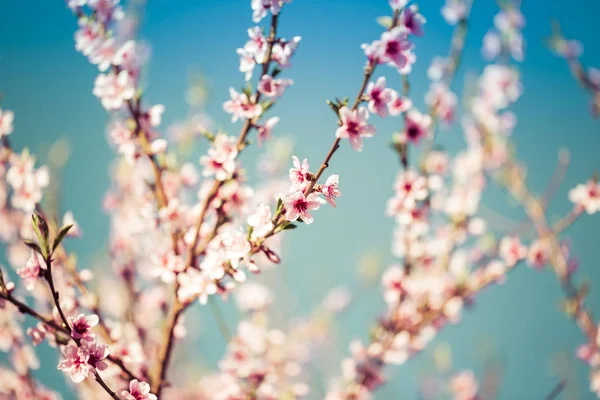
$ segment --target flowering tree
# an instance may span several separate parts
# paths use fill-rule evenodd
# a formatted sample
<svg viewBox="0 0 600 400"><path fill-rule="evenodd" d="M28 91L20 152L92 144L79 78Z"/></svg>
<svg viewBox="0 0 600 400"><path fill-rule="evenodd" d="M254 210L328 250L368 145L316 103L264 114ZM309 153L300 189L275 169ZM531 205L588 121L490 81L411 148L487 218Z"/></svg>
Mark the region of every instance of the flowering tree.
<svg viewBox="0 0 600 400"><path fill-rule="evenodd" d="M523 92L516 63L524 59L523 20L518 1L503 3L484 39L483 55L488 61L460 118L467 146L453 155L436 145L437 126L456 123L458 98L451 89L461 61L473 0L447 0L441 14L455 28L447 57L436 58L427 72L432 85L425 97L428 110L418 110L411 101L410 78L416 58L415 37L423 36L425 19L409 0L389 0L390 16L380 18L381 37L362 46L366 60L354 97L327 101L338 121L331 129L332 143L320 165L290 154L274 133L279 117L269 115L293 81L285 77L302 38L283 39L278 32L282 11L293 8L290 0L251 0L252 20L248 41L237 52L245 83L242 89L231 88L223 109L240 128L237 136L214 130L206 120L190 122L191 130L180 126L174 142L207 141L210 147L198 162L188 162L159 131L164 106L146 101L142 79L146 48L134 38L135 26L117 0L66 0L77 24L74 47L100 69L92 91L110 115L109 138L117 153L118 171L103 204L111 219L110 256L116 275L128 289L124 305L107 317L109 304L90 288L93 272L80 269L64 243L83 234L71 212L59 216L42 201L50 183L50 171L26 150L19 152L10 145L14 114L0 109L0 232L13 270L0 268L0 349L10 353L10 367L0 368L0 399L57 399L61 396L37 382L30 372L40 366L32 347L45 342L61 352L58 368L72 381L79 397L135 400L172 399L289 399L315 395L308 378L308 352L320 346L329 331L325 322L344 309L352 296L345 288L334 287L317 311L321 318L283 330L273 325L268 311L274 308L273 291L247 277L281 262L281 239L293 228L308 229L321 208L336 208L344 171L329 172L337 151L360 151L377 131L370 117L397 118L400 128L391 141L401 163L385 211L397 224L392 236L392 253L397 260L380 278L387 307L372 328L369 343L353 342L336 381L329 383L326 399L369 399L385 381L384 367L405 363L430 344L446 325L460 323L463 313L486 287L504 282L508 273L523 264L553 272L565 294L568 313L588 338L576 354L590 365L591 390L600 397L600 335L597 324L584 302L588 288L573 279L578 265L560 234L582 216L600 211L600 187L593 177L568 192L573 208L553 224L547 216L546 199L537 197L527 185L524 165L516 159L510 137L517 121L510 109ZM232 335L217 319L214 329L219 329L228 342L217 371L189 383L179 383L172 352L187 333L184 316L193 304L207 305L234 292L243 317ZM494 184L504 188L523 208L537 232L532 240L516 231L494 232L479 210L484 191ZM598 115L599 71L585 69L579 61L579 46L565 40L557 29L549 43L568 63L579 83L594 95L594 113ZM449 377L448 391L455 399L474 400L483 397L475 375L469 371L457 371ZM240 155L255 142L268 148L260 168L264 181L253 187L248 183ZM405 83L394 89L378 71L385 68L397 70ZM280 177L290 160L289 176Z"/></svg>

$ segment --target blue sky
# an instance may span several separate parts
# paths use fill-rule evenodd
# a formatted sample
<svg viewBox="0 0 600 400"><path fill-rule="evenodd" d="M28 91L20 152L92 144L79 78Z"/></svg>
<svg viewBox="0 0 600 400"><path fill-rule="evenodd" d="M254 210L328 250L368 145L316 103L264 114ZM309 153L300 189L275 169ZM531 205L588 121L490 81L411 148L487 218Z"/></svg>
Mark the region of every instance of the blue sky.
<svg viewBox="0 0 600 400"><path fill-rule="evenodd" d="M112 155L104 137L107 115L91 92L97 69L73 49L74 19L60 1L35 0L6 2L0 15L0 91L3 95L2 107L16 111L14 142L17 148L28 146L37 152L59 137L68 137L74 151L64 176L65 208L73 210L87 235L73 247L85 265L104 244L109 225L101 210L102 197L109 183L108 164ZM564 184L549 212L553 218L568 210L567 190L599 169L600 125L589 116L589 96L573 81L564 62L546 49L542 40L550 34L550 18L560 19L565 35L580 39L585 46L584 63L600 67L600 36L592 35L600 10L600 1L579 1L576 6L557 0L525 0L527 59L520 64L525 92L514 108L519 122L515 135L519 157L528 160L530 182L534 188L542 191L556 162L558 149L566 145L574 158ZM369 249L388 263L392 224L382 213L398 165L387 145L392 131L399 128L399 120L377 120L378 132L359 155L344 146L332 161L331 172L340 173L343 195L337 209L319 209L314 224L290 233L282 273L297 298L293 312L308 312L331 286L342 283L358 286L354 272L358 257ZM280 33L285 37L303 36L291 70L285 73L296 82L274 111L281 119L277 132L296 135L296 154L317 165L328 151L335 129L335 117L324 103L326 98L354 96L359 86L364 58L359 44L377 39L381 31L374 18L389 14L386 0L296 0L282 12ZM473 368L480 373L484 365L478 350L482 343L490 343L505 364L500 399L543 398L557 381L549 365L557 353L566 352L569 357L584 338L557 308L561 293L552 273L523 269L512 274L504 286L487 290L459 326L448 328L438 340L452 343L456 368ZM148 73L147 101L165 104L164 127L187 116L184 95L190 71L200 71L206 76L210 92L209 111L220 126L234 133L240 127L231 124L221 108L229 87L243 85L235 49L246 41L246 30L251 24L249 0L149 0L141 37L153 47ZM445 24L439 13L442 0L428 0L419 7L428 20L424 37L415 39L418 59L411 80L415 103L420 106L427 87L425 72L433 56L446 54L452 29ZM454 87L461 94L465 75L480 73L484 65L478 49L498 7L490 0L475 0L463 64ZM367 336L367 327L383 307L377 289L364 289L351 311L339 319L339 352L343 355L351 338ZM582 264L582 275L592 278L591 305L600 302L600 274L595 257L597 218L588 218L568 231ZM393 382L380 393L380 398L391 398L393 392L414 399L417 382L430 354L426 353L407 365L389 371ZM499 189L486 199L486 205L517 219L522 216ZM585 366L573 359L576 380L571 383L584 399L590 398ZM207 343L198 346L203 359L215 360L222 352L217 334L209 332ZM441 141L452 149L463 143L457 126L440 134ZM401 85L397 72L382 69L390 84ZM211 319L201 312L202 325L210 332ZM255 153L250 151L243 159L250 166ZM228 313L230 326L236 321L233 313ZM57 376L53 370L45 379Z"/></svg>

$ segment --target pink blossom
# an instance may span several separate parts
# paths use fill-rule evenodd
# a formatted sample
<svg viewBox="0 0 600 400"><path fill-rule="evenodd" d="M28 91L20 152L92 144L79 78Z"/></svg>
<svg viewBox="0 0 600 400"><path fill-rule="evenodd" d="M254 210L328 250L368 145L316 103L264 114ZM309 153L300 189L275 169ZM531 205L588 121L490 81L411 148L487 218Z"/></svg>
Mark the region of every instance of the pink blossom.
<svg viewBox="0 0 600 400"><path fill-rule="evenodd" d="M590 388L593 393L597 396L600 397L600 369L597 370L592 372L590 376Z"/></svg>
<svg viewBox="0 0 600 400"><path fill-rule="evenodd" d="M120 393L124 396L125 400L157 400L157 396L151 393L150 392L150 385L145 382L141 382L136 379L130 381L129 387L129 391L125 390Z"/></svg>
<svg viewBox="0 0 600 400"><path fill-rule="evenodd" d="M294 155L292 156L293 164L293 168L290 168L289 175L291 186L294 189L303 191L311 184L313 177L309 170L309 164L307 159L304 159L301 164L298 158Z"/></svg>
<svg viewBox="0 0 600 400"><path fill-rule="evenodd" d="M212 146L208 151L208 155L203 156L200 158L200 162L204 167L203 176L210 176L214 175L217 180L226 180L233 174L236 168L235 160L238 153L236 142L237 142L236 138L225 134L218 134L215 138Z"/></svg>
<svg viewBox="0 0 600 400"><path fill-rule="evenodd" d="M414 4L409 7L405 8L404 9L401 15L400 22L403 26L405 26L410 33L417 36L422 36L424 33L422 27L426 21L424 17L418 12L418 7Z"/></svg>
<svg viewBox="0 0 600 400"><path fill-rule="evenodd" d="M478 384L476 380L472 371L463 371L453 377L450 383L450 389L453 395L455 400L476 400L477 398Z"/></svg>
<svg viewBox="0 0 600 400"><path fill-rule="evenodd" d="M273 300L273 296L271 292L267 287L258 283L250 282L240 287L235 298L239 309L244 312L251 311L258 311L266 309Z"/></svg>
<svg viewBox="0 0 600 400"><path fill-rule="evenodd" d="M259 83L258 88L259 92L260 92L266 96L273 98L276 98L282 96L287 88L288 87L293 84L293 81L289 79L277 79L273 78L269 75L263 75Z"/></svg>
<svg viewBox="0 0 600 400"><path fill-rule="evenodd" d="M110 111L120 109L126 100L130 100L135 96L135 90L134 81L127 71L123 70L117 74L112 73L106 74L100 74L95 81L95 86L93 92L96 96L100 98L103 106Z"/></svg>
<svg viewBox="0 0 600 400"><path fill-rule="evenodd" d="M99 321L99 317L94 314L87 316L83 314L79 314L76 318L68 317L69 322L71 329L71 337L76 340L80 339L86 341L93 341L95 336L91 330L91 329L97 325Z"/></svg>
<svg viewBox="0 0 600 400"><path fill-rule="evenodd" d="M319 193L312 193L307 196L306 197L302 191L298 191L286 194L282 198L286 212L285 216L288 221L294 221L300 218L307 224L313 223L313 218L309 211L318 209L320 205L325 203L325 200L319 197Z"/></svg>
<svg viewBox="0 0 600 400"><path fill-rule="evenodd" d="M35 166L35 158L31 156L27 150L23 150L21 154L18 155L13 153L10 158L10 167L6 173L5 177L6 181L15 189L19 189L24 183L27 178L33 176L35 173L34 164Z"/></svg>
<svg viewBox="0 0 600 400"><path fill-rule="evenodd" d="M229 229L221 232L211 240L208 246L207 252L213 255L217 254L217 259L229 261L233 268L237 268L241 260L247 256L251 249L251 246L246 237L246 234L240 230L236 229Z"/></svg>
<svg viewBox="0 0 600 400"><path fill-rule="evenodd" d="M175 281L176 275L185 269L185 263L181 256L176 254L172 250L159 255L153 254L150 256L150 260L155 267L151 272L151 276L159 277L165 283L171 283Z"/></svg>
<svg viewBox="0 0 600 400"><path fill-rule="evenodd" d="M161 125L162 117L165 111L165 106L161 104L156 104L149 108L147 112L142 112L139 118L140 123L142 126L144 131L148 132L152 132L152 128ZM163 145L166 149L166 139L155 139L154 142L160 140L165 143Z"/></svg>
<svg viewBox="0 0 600 400"><path fill-rule="evenodd" d="M467 6L465 0L447 0L442 8L441 12L444 18L448 24L452 25L456 25L465 15L467 11Z"/></svg>
<svg viewBox="0 0 600 400"><path fill-rule="evenodd" d="M384 293L384 297L386 301L390 304L398 304L400 300L402 294L405 293L405 289L403 283L405 276L404 270L398 266L392 266L383 273L382 279L382 284Z"/></svg>
<svg viewBox="0 0 600 400"><path fill-rule="evenodd" d="M67 234L67 236L72 237L81 237L82 233L80 226L74 218L72 211L68 211L64 214L62 222L62 226L72 225Z"/></svg>
<svg viewBox="0 0 600 400"><path fill-rule="evenodd" d="M89 355L88 359L88 363L91 367L96 369L100 371L104 371L108 368L108 364L104 360L108 357L109 353L109 348L105 345L100 345L96 343L92 342L85 342L85 340L82 344L86 349Z"/></svg>
<svg viewBox="0 0 600 400"><path fill-rule="evenodd" d="M98 21L81 19L79 21L80 29L74 34L75 42L75 49L83 54L83 55L88 56L92 53L101 42L102 38L102 28Z"/></svg>
<svg viewBox="0 0 600 400"><path fill-rule="evenodd" d="M57 369L70 374L71 379L75 383L79 383L86 379L89 374L92 367L88 362L90 355L87 349L83 346L79 347L75 345L67 345L62 348L64 359L59 362Z"/></svg>
<svg viewBox="0 0 600 400"><path fill-rule="evenodd" d="M393 116L397 116L409 110L412 106L412 102L409 98L401 97L397 92L393 91L392 94L392 100L388 104L389 113Z"/></svg>
<svg viewBox="0 0 600 400"><path fill-rule="evenodd" d="M422 138L427 137L430 133L432 122L430 115L422 114L418 111L414 109L410 109L406 114L406 120L405 129L403 135L405 140L417 144L419 144Z"/></svg>
<svg viewBox="0 0 600 400"><path fill-rule="evenodd" d="M251 5L253 12L253 22L258 23L266 16L269 10L273 15L277 15L281 9L283 3L287 3L292 1L290 0L252 0Z"/></svg>
<svg viewBox="0 0 600 400"><path fill-rule="evenodd" d="M271 117L263 124L265 125L259 126L257 127L258 137L258 142L261 146L263 142L267 140L271 137L271 132L280 119L279 117Z"/></svg>
<svg viewBox="0 0 600 400"><path fill-rule="evenodd" d="M589 214L594 214L600 210L600 187L595 180L589 180L587 183L578 185L569 191L569 200L574 203L577 208L585 211Z"/></svg>
<svg viewBox="0 0 600 400"><path fill-rule="evenodd" d="M442 174L446 172L448 168L449 160L448 154L445 152L437 150L432 150L427 156L424 162L426 171L430 174Z"/></svg>
<svg viewBox="0 0 600 400"><path fill-rule="evenodd" d="M44 323L39 322L35 327L29 327L26 331L27 335L30 337L34 346L37 346L42 343L47 336L48 332Z"/></svg>
<svg viewBox="0 0 600 400"><path fill-rule="evenodd" d="M386 88L386 77L381 77L377 79L376 83L370 82L367 87L366 90L365 98L369 101L368 106L369 111L377 114L381 117L386 117L388 113L388 105L394 98L394 92L391 88Z"/></svg>
<svg viewBox="0 0 600 400"><path fill-rule="evenodd" d="M248 57L252 57L254 61L253 69L256 63L262 64L267 51L268 45L267 40L264 35L261 27L257 26L248 29L248 35L250 39L244 46L243 50L244 54ZM245 62L250 63L250 61L248 60ZM247 67L249 68L249 64Z"/></svg>
<svg viewBox="0 0 600 400"><path fill-rule="evenodd" d="M252 232L251 239L254 240L265 237L273 228L273 224L271 218L271 210L269 206L264 204L260 204L257 208L255 212L248 217L247 221L248 225L252 227Z"/></svg>
<svg viewBox="0 0 600 400"><path fill-rule="evenodd" d="M256 65L255 56L244 48L238 48L236 51L240 58L240 65L239 70L245 74L245 81L249 81L252 77L253 72Z"/></svg>
<svg viewBox="0 0 600 400"><path fill-rule="evenodd" d="M321 188L321 192L325 197L327 201L331 206L336 207L336 198L341 196L341 192L338 187L339 185L339 175L335 174L328 177L325 183Z"/></svg>
<svg viewBox="0 0 600 400"><path fill-rule="evenodd" d="M398 200L402 201L406 207L413 207L416 201L424 200L428 196L427 179L412 169L408 169L399 173L394 184L394 186Z"/></svg>
<svg viewBox="0 0 600 400"><path fill-rule="evenodd" d="M550 256L550 249L549 245L546 241L542 240L537 240L532 243L529 249L527 256L527 260L530 265L538 269L542 268L548 261Z"/></svg>
<svg viewBox="0 0 600 400"><path fill-rule="evenodd" d="M40 365L39 359L37 357L33 348L26 344L22 344L12 348L12 353L10 357L10 360L15 371L21 376L25 375L30 371L39 369Z"/></svg>
<svg viewBox="0 0 600 400"><path fill-rule="evenodd" d="M180 201L178 198L174 198L168 201L167 206L160 209L158 215L160 222L168 229L177 229L181 227L185 214L184 206L182 206Z"/></svg>
<svg viewBox="0 0 600 400"><path fill-rule="evenodd" d="M372 137L375 133L375 126L367 124L369 114L366 108L360 107L356 110L351 110L345 106L339 109L339 113L341 126L336 130L336 138L348 138L353 149L357 151L361 151L363 146L362 137Z"/></svg>
<svg viewBox="0 0 600 400"><path fill-rule="evenodd" d="M520 96L522 92L522 88L519 79L519 73L514 69L510 67L501 65L488 65L485 69L479 83L482 93L483 98L493 107L498 110L504 109L509 105L515 102Z"/></svg>
<svg viewBox="0 0 600 400"><path fill-rule="evenodd" d="M181 166L180 170L180 174L182 181L183 185L189 187L193 186L197 184L199 180L198 172L194 164L190 163L186 163Z"/></svg>
<svg viewBox="0 0 600 400"><path fill-rule="evenodd" d="M112 62L117 50L114 38L109 38L98 45L94 49L89 56L89 61L93 64L97 64L100 71L105 71L111 66Z"/></svg>
<svg viewBox="0 0 600 400"><path fill-rule="evenodd" d="M504 236L500 242L499 247L499 253L502 258L508 266L513 266L519 261L523 259L527 256L527 248L522 245L518 237L514 236Z"/></svg>
<svg viewBox="0 0 600 400"><path fill-rule="evenodd" d="M124 14L122 9L119 4L120 0L88 0L87 3L90 8L95 11L96 18L103 22L107 23L112 20L118 20L122 18Z"/></svg>
<svg viewBox="0 0 600 400"><path fill-rule="evenodd" d="M138 72L139 66L143 61L140 54L139 45L133 40L127 40L122 46L118 48L112 60L113 65L121 67L123 69L128 71L132 77L137 76Z"/></svg>
<svg viewBox="0 0 600 400"><path fill-rule="evenodd" d="M254 99L250 99L246 93L239 93L232 88L230 88L230 92L231 100L226 101L223 106L225 112L232 114L232 122L237 122L240 118L245 119L252 119L260 116L263 110L261 104L254 104Z"/></svg>
<svg viewBox="0 0 600 400"><path fill-rule="evenodd" d="M427 77L432 81L436 82L441 80L447 74L448 66L448 60L443 57L437 56L433 58L431 63L427 71Z"/></svg>
<svg viewBox="0 0 600 400"><path fill-rule="evenodd" d="M427 105L431 106L436 116L447 123L451 123L454 118L454 111L458 101L456 95L452 92L451 92L446 84L442 82L436 82L431 85L430 90L427 94L425 100Z"/></svg>
<svg viewBox="0 0 600 400"><path fill-rule="evenodd" d="M407 5L408 1L409 0L389 0L389 4L392 9L395 10L400 10L404 8Z"/></svg>
<svg viewBox="0 0 600 400"><path fill-rule="evenodd" d="M37 254L32 251L31 255L24 267L18 269L17 272L21 279L23 279L25 288L29 291L33 290L34 286L41 274L42 268Z"/></svg>
<svg viewBox="0 0 600 400"><path fill-rule="evenodd" d="M35 210L35 206L42 200L43 194L43 190L47 185L46 176L40 179L41 175L39 174L26 176L20 187L16 188L12 198L11 203L14 208L23 210L27 213L31 213ZM45 168L43 171L46 172Z"/></svg>
<svg viewBox="0 0 600 400"><path fill-rule="evenodd" d="M272 60L277 62L278 66L282 68L286 68L291 67L290 60L296 50L301 38L300 36L295 36L289 41L281 39L274 44L272 52Z"/></svg>
<svg viewBox="0 0 600 400"><path fill-rule="evenodd" d="M0 107L0 138L7 135L11 134L13 130L13 125L14 115L13 111L5 110L3 111Z"/></svg>
<svg viewBox="0 0 600 400"><path fill-rule="evenodd" d="M205 273L191 268L186 271L178 275L179 288L177 294L178 299L183 302L190 302L197 296L201 304L206 304L208 300L208 296L217 293L217 287L213 280Z"/></svg>
<svg viewBox="0 0 600 400"><path fill-rule="evenodd" d="M244 185L238 180L230 180L221 186L218 192L218 199L215 199L215 204L217 204L219 200L223 202L222 207L224 212L231 214L242 214L246 212L249 205L250 201L254 195L254 190L249 185Z"/></svg>
<svg viewBox="0 0 600 400"><path fill-rule="evenodd" d="M403 71L409 63L410 59L409 53L412 48L412 44L408 40L408 31L406 27L402 26L398 26L382 34L380 44L376 47L379 49L377 58L380 63L388 63Z"/></svg>

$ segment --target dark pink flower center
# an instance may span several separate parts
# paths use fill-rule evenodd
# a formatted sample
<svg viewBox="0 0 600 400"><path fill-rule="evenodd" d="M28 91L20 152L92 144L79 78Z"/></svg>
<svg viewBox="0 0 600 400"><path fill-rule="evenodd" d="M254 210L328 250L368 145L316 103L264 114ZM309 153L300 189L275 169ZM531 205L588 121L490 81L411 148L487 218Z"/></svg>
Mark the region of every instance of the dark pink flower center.
<svg viewBox="0 0 600 400"><path fill-rule="evenodd" d="M421 130L417 124L411 123L407 128L406 133L408 138L413 141L417 139L421 136Z"/></svg>
<svg viewBox="0 0 600 400"><path fill-rule="evenodd" d="M303 213L307 211L308 205L307 201L304 199L298 199L300 200L296 200L294 204L294 208L301 213Z"/></svg>
<svg viewBox="0 0 600 400"><path fill-rule="evenodd" d="M76 333L82 335L88 332L89 327L86 321L83 320L75 322L73 329Z"/></svg>
<svg viewBox="0 0 600 400"><path fill-rule="evenodd" d="M390 41L386 43L386 53L392 55L398 54L400 51L400 44L399 42L394 40L395 41Z"/></svg>
<svg viewBox="0 0 600 400"><path fill-rule="evenodd" d="M360 125L355 121L348 121L346 125L346 128L349 134L351 135L355 135L359 134L360 129Z"/></svg>

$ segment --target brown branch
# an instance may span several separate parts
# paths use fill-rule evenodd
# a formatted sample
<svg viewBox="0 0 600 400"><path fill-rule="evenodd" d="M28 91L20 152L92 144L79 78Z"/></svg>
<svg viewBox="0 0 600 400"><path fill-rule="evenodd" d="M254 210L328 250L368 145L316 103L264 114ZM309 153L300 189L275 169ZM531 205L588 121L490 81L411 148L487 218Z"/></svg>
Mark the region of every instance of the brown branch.
<svg viewBox="0 0 600 400"><path fill-rule="evenodd" d="M51 260L52 254L46 256L44 260L46 264L46 269L44 273L44 277L48 284L51 291L55 306L56 307L63 322L65 329L71 337L72 331L67 319L61 307L59 298L59 294L55 287L52 274L52 264ZM96 380L100 385L112 398L116 400L120 400L118 396L108 386L102 379L97 371L95 369L93 370ZM78 347L81 345L80 340L73 338Z"/></svg>
<svg viewBox="0 0 600 400"><path fill-rule="evenodd" d="M555 400L564 390L567 386L567 381L563 378L553 389L545 398L545 400Z"/></svg>
<svg viewBox="0 0 600 400"><path fill-rule="evenodd" d="M174 344L174 330L180 315L190 306L191 302L186 304L181 303L177 297L178 283L176 283L174 290L174 298L172 308L168 318L162 343L157 358L157 365L154 369L151 375L151 385L152 391L156 396L160 397L172 355ZM196 249L200 236L201 227L205 220L210 205L216 196L219 190L225 181L215 181L208 194L201 205L201 210L194 229L194 238L191 245L188 248L185 265L187 269L194 264ZM268 45L264 61L262 64L262 75L268 74L270 65L272 61L272 50L276 41L277 29L280 14L272 16L271 21L270 32L267 39ZM238 137L236 144L238 155L246 147L246 139L250 131L254 126L254 121L248 118L244 124ZM257 88L254 98L255 103L259 102L261 95Z"/></svg>
<svg viewBox="0 0 600 400"><path fill-rule="evenodd" d="M26 304L18 300L11 295L12 294L3 288L0 292L0 298L4 299L9 302L13 304L22 314L26 314L31 316L45 325L55 330L56 331L70 336L70 332L64 327L55 322L52 317L47 317L42 315Z"/></svg>

